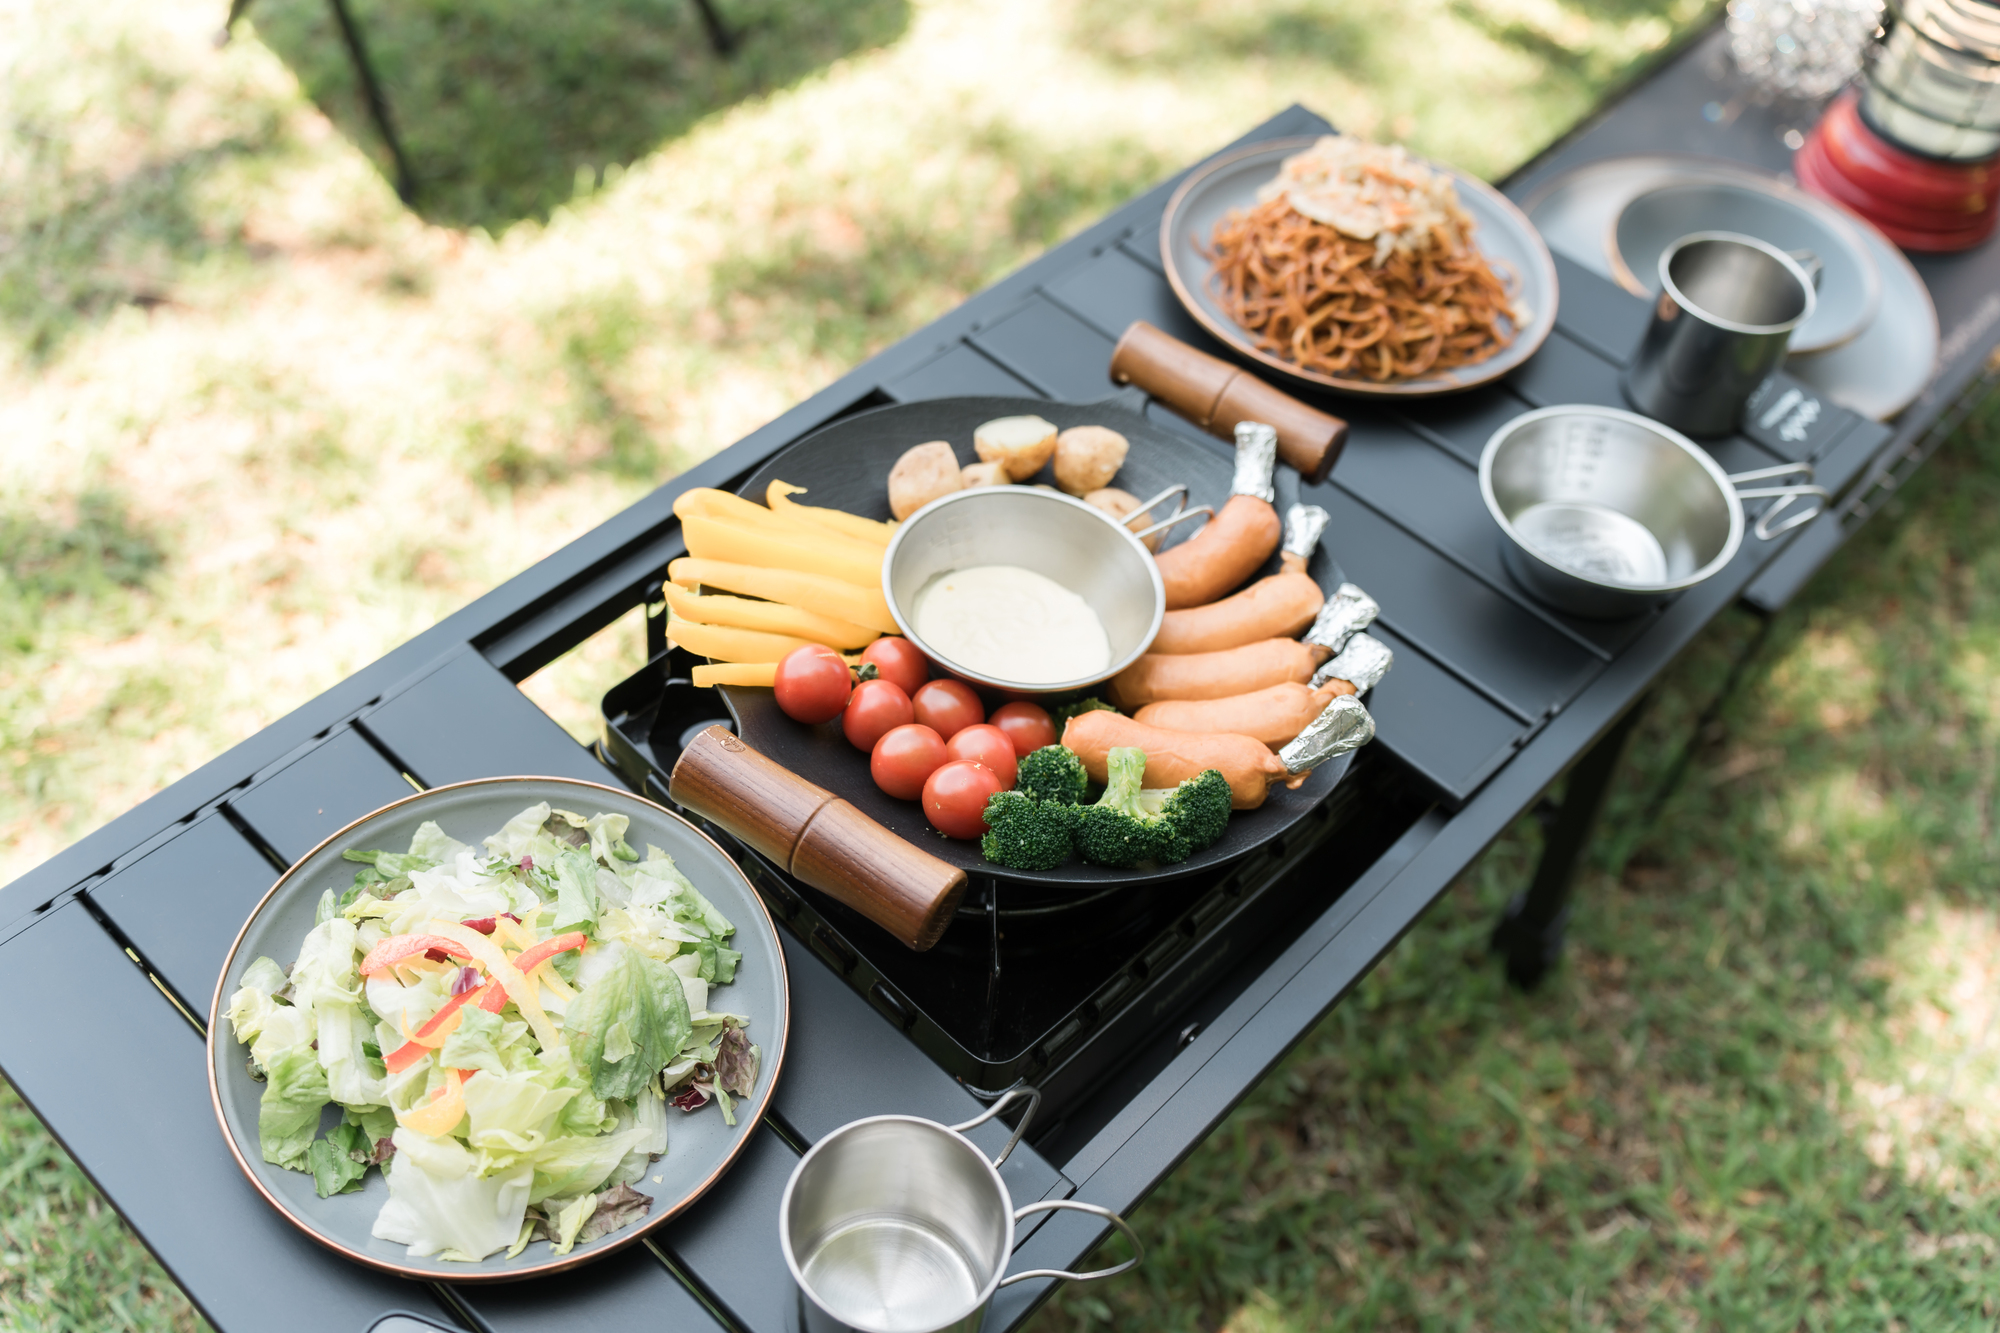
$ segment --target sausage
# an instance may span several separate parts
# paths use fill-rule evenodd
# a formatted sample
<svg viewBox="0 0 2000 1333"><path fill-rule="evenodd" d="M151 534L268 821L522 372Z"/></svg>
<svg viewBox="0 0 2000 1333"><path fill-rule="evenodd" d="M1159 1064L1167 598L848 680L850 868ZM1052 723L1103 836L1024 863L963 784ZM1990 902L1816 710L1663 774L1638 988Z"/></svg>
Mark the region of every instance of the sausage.
<svg viewBox="0 0 2000 1333"><path fill-rule="evenodd" d="M1354 685L1344 680L1332 680L1319 689L1289 681L1246 694L1201 701L1168 700L1151 703L1139 709L1134 717L1137 722L1171 731L1236 733L1253 737L1274 751L1293 740L1336 696L1356 693Z"/></svg>
<svg viewBox="0 0 2000 1333"><path fill-rule="evenodd" d="M1237 587L1270 557L1282 538L1282 523L1272 504L1255 495L1235 494L1195 536L1155 556L1165 588L1165 607L1169 611L1212 603Z"/></svg>
<svg viewBox="0 0 2000 1333"><path fill-rule="evenodd" d="M1326 599L1318 585L1301 571L1271 575L1218 602L1166 612L1160 630L1147 650L1152 653L1183 654L1223 650L1267 638L1294 637L1305 630L1317 616Z"/></svg>
<svg viewBox="0 0 2000 1333"><path fill-rule="evenodd" d="M1105 782L1110 748L1134 746L1145 751L1147 758L1143 781L1146 787L1172 788L1210 768L1220 771L1231 786L1233 809L1251 809L1263 805L1272 786L1281 783L1296 788L1307 774L1292 774L1266 745L1248 736L1226 733L1197 733L1166 730L1105 710L1093 710L1070 719L1060 742L1078 755L1092 779Z"/></svg>
<svg viewBox="0 0 2000 1333"><path fill-rule="evenodd" d="M1121 709L1134 709L1162 699L1203 700L1244 694L1288 681L1304 684L1331 654L1325 646L1290 639L1273 638L1214 652L1180 654L1144 653L1110 682L1109 699Z"/></svg>

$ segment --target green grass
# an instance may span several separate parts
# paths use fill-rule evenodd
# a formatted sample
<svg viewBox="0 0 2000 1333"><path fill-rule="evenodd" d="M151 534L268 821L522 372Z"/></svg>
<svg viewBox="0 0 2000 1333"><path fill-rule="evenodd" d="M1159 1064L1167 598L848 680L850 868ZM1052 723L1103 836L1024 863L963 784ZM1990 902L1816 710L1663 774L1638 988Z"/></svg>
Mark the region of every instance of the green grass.
<svg viewBox="0 0 2000 1333"><path fill-rule="evenodd" d="M1694 0L1019 0L717 1L747 31L741 55L717 62L684 4L358 3L425 192L412 213L388 189L322 3L262 0L221 50L211 0L108 0L85 11L40 0L0 25L0 881L11 878L588 528L1182 164L1293 101L1492 176L1525 158L1704 11ZM1563 970L1536 996L1509 993L1482 948L1493 913L1532 865L1536 825L1512 830L1138 1214L1155 1255L1142 1276L1062 1295L1038 1327L1299 1328L1990 1328L2000 1314L1993 1150L2000 1145L1993 777L2000 750L2000 633L1991 527L2000 426L1988 412L1792 608L1656 827L1635 836L1648 795L1752 625L1728 616L1677 667L1622 772ZM38 1125L11 1097L0 1101L0 1329L187 1328L195 1316ZM643 655L632 615L524 685L567 728L591 735L597 697Z"/></svg>

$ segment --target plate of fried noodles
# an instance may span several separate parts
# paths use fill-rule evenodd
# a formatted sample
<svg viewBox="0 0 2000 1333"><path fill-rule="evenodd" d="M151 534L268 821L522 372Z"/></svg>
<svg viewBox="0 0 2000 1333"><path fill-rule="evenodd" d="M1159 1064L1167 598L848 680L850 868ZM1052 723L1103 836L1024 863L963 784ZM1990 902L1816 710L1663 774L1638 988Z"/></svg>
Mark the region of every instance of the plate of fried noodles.
<svg viewBox="0 0 2000 1333"><path fill-rule="evenodd" d="M1553 327L1558 295L1553 259L1527 217L1495 190L1470 175L1352 135L1272 140L1223 155L1191 173L1174 194L1163 217L1161 242L1166 274L1183 306L1214 336L1265 365L1309 383L1365 395L1419 397L1459 391L1492 381L1517 367L1536 351Z"/></svg>

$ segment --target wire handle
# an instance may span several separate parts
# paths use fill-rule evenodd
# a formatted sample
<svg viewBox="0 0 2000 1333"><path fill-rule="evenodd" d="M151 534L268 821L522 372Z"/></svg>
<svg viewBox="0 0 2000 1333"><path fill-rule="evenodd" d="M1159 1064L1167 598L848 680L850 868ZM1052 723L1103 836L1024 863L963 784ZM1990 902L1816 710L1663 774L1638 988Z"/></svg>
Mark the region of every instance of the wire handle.
<svg viewBox="0 0 2000 1333"><path fill-rule="evenodd" d="M1832 497L1826 488L1810 483L1815 471L1811 463L1796 462L1727 475L1732 486L1796 476L1805 478L1804 484L1743 488L1736 491L1739 500L1774 499L1778 501L1757 518L1752 532L1759 540L1770 541L1817 518L1826 508ZM1773 522L1797 501L1807 498L1817 498L1821 503L1792 514L1781 523Z"/></svg>
<svg viewBox="0 0 2000 1333"><path fill-rule="evenodd" d="M997 1286L1003 1287L1028 1279L1047 1278L1080 1282L1094 1281L1119 1275L1139 1265L1144 1259L1144 1247L1134 1229L1119 1214L1101 1206L1076 1200L1048 1200L1027 1205L1015 1210L1015 1222L1032 1213L1062 1210L1084 1212L1107 1220L1126 1237L1135 1252L1131 1259L1112 1267L1081 1274L1062 1270L1038 1269L1011 1275L1003 1279Z"/></svg>
<svg viewBox="0 0 2000 1333"><path fill-rule="evenodd" d="M1004 1163L1021 1141L1042 1100L1042 1092L1032 1085L1019 1084L1003 1093L979 1115L970 1120L949 1127L955 1132L963 1133L993 1119L1022 1097L1028 1097L1030 1104L1004 1148L992 1163L996 1169Z"/></svg>

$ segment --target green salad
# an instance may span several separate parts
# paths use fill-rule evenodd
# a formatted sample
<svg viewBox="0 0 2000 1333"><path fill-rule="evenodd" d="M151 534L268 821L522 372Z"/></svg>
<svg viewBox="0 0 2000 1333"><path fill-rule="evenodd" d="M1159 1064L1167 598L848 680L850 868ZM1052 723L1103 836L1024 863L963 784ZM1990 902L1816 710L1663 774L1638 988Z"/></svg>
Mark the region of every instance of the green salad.
<svg viewBox="0 0 2000 1333"><path fill-rule="evenodd" d="M359 1189L371 1165L383 1168L389 1191L371 1234L407 1246L409 1254L472 1262L545 1239L557 1255L641 1218L652 1200L634 1187L667 1148L669 1105L691 1113L712 1102L733 1127L733 1099L753 1091L760 1057L743 1016L711 1009L711 989L732 982L741 955L725 943L735 929L657 847L640 856L624 841L629 819L612 813L581 817L540 803L521 812L475 850L426 821L404 852L347 850L361 868L344 894L328 889L290 967L259 956L229 1001L228 1017L263 1088L257 1125L264 1161L311 1174L321 1197ZM328 1133L319 1132L329 1104L343 1112Z"/></svg>

